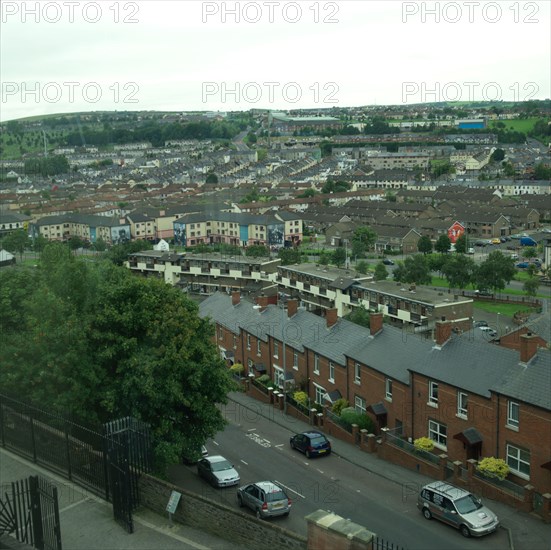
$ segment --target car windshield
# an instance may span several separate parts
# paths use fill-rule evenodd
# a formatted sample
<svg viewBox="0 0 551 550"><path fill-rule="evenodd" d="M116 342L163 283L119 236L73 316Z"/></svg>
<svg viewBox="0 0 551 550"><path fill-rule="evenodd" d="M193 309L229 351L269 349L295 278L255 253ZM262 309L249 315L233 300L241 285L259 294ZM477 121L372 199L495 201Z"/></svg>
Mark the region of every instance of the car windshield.
<svg viewBox="0 0 551 550"><path fill-rule="evenodd" d="M216 472L221 471L227 470L232 468L232 465L226 460L222 460L224 461L214 462L212 464L212 471Z"/></svg>
<svg viewBox="0 0 551 550"><path fill-rule="evenodd" d="M275 491L273 492L267 493L266 498L267 502L273 502L288 499L283 491Z"/></svg>
<svg viewBox="0 0 551 550"><path fill-rule="evenodd" d="M311 438L311 445L321 445L325 444L326 440L325 437L321 436L316 436Z"/></svg>
<svg viewBox="0 0 551 550"><path fill-rule="evenodd" d="M481 508L482 504L472 495L468 495L455 501L454 502L458 512L461 514L467 514L475 511Z"/></svg>

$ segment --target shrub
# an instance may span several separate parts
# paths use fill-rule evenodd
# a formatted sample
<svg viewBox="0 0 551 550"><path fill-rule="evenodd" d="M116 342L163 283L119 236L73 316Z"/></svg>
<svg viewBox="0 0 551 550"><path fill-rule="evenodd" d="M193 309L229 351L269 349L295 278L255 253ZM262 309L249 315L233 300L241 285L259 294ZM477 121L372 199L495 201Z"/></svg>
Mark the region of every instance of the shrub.
<svg viewBox="0 0 551 550"><path fill-rule="evenodd" d="M332 412L339 416L341 415L343 408L345 408L349 407L349 403L346 399L342 398L341 398L336 401L335 402L332 407Z"/></svg>
<svg viewBox="0 0 551 550"><path fill-rule="evenodd" d="M308 401L309 401L307 393L302 391L295 391L293 395L293 399L298 403L306 407L308 406Z"/></svg>
<svg viewBox="0 0 551 550"><path fill-rule="evenodd" d="M259 383L265 386L271 385L272 384L269 375L265 374L263 375L262 375L256 379Z"/></svg>
<svg viewBox="0 0 551 550"><path fill-rule="evenodd" d="M431 452L434 448L434 441L427 437L420 437L422 438L415 439L414 442L414 446L416 450Z"/></svg>
<svg viewBox="0 0 551 550"><path fill-rule="evenodd" d="M492 477L496 478L500 480L504 480L507 476L509 472L509 467L506 462L502 459L497 458L493 457L486 457L479 462L477 466L477 470L487 477Z"/></svg>
<svg viewBox="0 0 551 550"><path fill-rule="evenodd" d="M370 433L374 433L374 424L371 418L365 414L359 413L354 410L349 408L345 408L341 413L340 417L343 422L351 429L352 424L357 424L360 429L366 429Z"/></svg>
<svg viewBox="0 0 551 550"><path fill-rule="evenodd" d="M242 374L244 371L244 367L243 365L239 363L235 363L230 367L230 371L235 374Z"/></svg>

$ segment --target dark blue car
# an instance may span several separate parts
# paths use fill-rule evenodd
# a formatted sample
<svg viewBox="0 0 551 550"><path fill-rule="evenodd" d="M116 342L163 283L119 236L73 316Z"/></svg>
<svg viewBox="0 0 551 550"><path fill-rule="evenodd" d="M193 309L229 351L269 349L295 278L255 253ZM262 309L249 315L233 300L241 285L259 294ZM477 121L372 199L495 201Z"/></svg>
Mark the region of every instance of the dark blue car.
<svg viewBox="0 0 551 550"><path fill-rule="evenodd" d="M331 452L331 444L324 434L317 431L308 431L292 436L290 439L290 445L292 449L301 451L309 458L322 455L329 455Z"/></svg>

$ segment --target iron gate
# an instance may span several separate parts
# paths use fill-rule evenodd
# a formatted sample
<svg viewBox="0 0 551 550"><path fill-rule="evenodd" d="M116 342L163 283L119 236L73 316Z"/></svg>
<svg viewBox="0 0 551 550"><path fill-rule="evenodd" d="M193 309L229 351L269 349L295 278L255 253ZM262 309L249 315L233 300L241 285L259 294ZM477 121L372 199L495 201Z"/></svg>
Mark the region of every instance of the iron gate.
<svg viewBox="0 0 551 550"><path fill-rule="evenodd" d="M8 534L16 538L19 542L30 545L39 550L62 550L57 488L46 480L37 476L29 477L3 486L0 496L0 535Z"/></svg>

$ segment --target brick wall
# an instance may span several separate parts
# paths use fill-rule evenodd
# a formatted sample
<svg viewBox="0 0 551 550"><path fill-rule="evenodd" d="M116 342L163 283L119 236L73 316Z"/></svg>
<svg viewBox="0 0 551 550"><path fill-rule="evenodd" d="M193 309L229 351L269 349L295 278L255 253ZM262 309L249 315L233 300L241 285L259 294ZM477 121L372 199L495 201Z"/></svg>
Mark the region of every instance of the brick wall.
<svg viewBox="0 0 551 550"><path fill-rule="evenodd" d="M166 506L173 489L183 494L173 516L173 520L207 532L238 544L245 548L267 548L271 547L286 550L304 550L306 546L306 538L263 520L257 520L252 514L233 509L195 494L186 491L178 487L148 475L142 475L139 482L139 487L142 503L146 507L161 515L166 515Z"/></svg>

